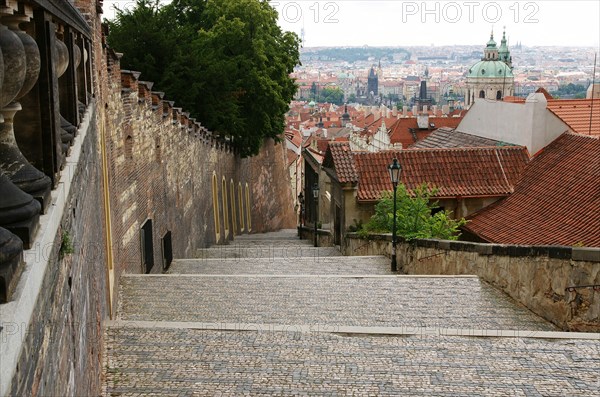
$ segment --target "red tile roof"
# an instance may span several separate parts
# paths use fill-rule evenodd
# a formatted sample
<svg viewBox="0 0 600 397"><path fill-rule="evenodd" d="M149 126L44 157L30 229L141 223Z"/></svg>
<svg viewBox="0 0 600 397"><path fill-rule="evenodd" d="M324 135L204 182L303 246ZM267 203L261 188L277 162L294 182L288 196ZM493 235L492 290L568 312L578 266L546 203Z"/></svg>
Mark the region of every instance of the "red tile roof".
<svg viewBox="0 0 600 397"><path fill-rule="evenodd" d="M388 127L390 130L390 140L392 144L401 143L403 148L405 148L429 136L432 130L419 130L416 117L410 117L408 118L401 118ZM429 117L429 124L434 124L435 128L440 128L444 127L451 128L456 128L462 119L464 117ZM415 136L410 131L410 129L415 129Z"/></svg>
<svg viewBox="0 0 600 397"><path fill-rule="evenodd" d="M298 158L299 156L292 150L288 149L287 152L287 163L288 168L292 166Z"/></svg>
<svg viewBox="0 0 600 397"><path fill-rule="evenodd" d="M563 100L557 99L548 100L547 108L566 123L574 132L585 135L591 135L600 136L600 99L567 99ZM590 132L590 114L593 110L592 123L592 127ZM592 107L593 100L593 108Z"/></svg>
<svg viewBox="0 0 600 397"><path fill-rule="evenodd" d="M323 162L324 166L333 169L339 182L342 183L354 183L358 181L358 175L356 171L353 155L349 142L334 142L329 144Z"/></svg>
<svg viewBox="0 0 600 397"><path fill-rule="evenodd" d="M436 197L479 197L504 196L512 193L517 181L529 158L526 147L488 147L486 148L454 148L432 149L399 150L370 153L354 153L355 164L359 178L358 201L375 201L381 198L381 192L392 190L387 167L396 156L402 166L401 180L410 191L424 182L437 187L439 191Z"/></svg>
<svg viewBox="0 0 600 397"><path fill-rule="evenodd" d="M586 246L600 247L600 138L566 133L546 147L526 168L513 194L507 198L475 214L465 229L487 241L506 244L542 245L571 245L582 243Z"/></svg>
<svg viewBox="0 0 600 397"><path fill-rule="evenodd" d="M455 130L450 128L443 127L434 131L427 137L405 149L441 148L464 147L482 147L505 146L518 146L515 145L495 140L461 132Z"/></svg>

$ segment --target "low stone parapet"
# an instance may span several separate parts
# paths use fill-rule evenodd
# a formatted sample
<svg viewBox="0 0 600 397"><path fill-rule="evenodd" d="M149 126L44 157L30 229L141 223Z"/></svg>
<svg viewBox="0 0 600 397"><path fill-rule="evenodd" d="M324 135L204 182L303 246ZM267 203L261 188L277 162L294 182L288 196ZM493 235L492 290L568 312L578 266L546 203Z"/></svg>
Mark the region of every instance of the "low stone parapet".
<svg viewBox="0 0 600 397"><path fill-rule="evenodd" d="M540 316L548 320L565 330L571 331L600 332L600 248L553 246L521 246L438 240L414 240L410 242L400 241L397 248L397 258L399 271L406 274L454 275L473 274L498 288ZM342 250L345 255L391 255L391 235L373 235L366 239L362 239L356 234L347 234Z"/></svg>

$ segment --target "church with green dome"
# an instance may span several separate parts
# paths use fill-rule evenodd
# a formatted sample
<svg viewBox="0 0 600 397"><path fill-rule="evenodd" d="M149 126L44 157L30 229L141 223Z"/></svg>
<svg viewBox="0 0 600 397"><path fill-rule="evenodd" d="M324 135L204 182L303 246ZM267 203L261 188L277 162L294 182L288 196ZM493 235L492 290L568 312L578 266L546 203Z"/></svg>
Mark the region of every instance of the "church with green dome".
<svg viewBox="0 0 600 397"><path fill-rule="evenodd" d="M506 36L504 31L499 49L494 39L492 33L489 40L484 50L484 55L482 59L471 67L468 71L467 78L467 88L465 98L466 107L470 107L475 102L475 98L483 98L495 100L501 100L506 96L512 96L514 92L514 76L512 72L512 59L507 44Z"/></svg>

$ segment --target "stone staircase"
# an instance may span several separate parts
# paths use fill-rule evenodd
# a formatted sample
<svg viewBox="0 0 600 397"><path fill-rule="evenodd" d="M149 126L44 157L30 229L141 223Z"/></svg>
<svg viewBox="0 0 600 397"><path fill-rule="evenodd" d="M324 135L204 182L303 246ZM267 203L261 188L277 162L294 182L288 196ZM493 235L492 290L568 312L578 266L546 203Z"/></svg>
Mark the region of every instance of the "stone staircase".
<svg viewBox="0 0 600 397"><path fill-rule="evenodd" d="M598 395L598 350L600 340L588 335L558 333L554 327L476 277L403 276L391 273L389 259L382 257L343 257L335 248L313 247L309 241L298 239L295 229L268 234L239 236L231 245L199 250L197 258L175 260L166 275L126 275L122 277L117 319L106 326L105 396L164 395L232 396L249 395L327 395L559 395L586 396Z"/></svg>

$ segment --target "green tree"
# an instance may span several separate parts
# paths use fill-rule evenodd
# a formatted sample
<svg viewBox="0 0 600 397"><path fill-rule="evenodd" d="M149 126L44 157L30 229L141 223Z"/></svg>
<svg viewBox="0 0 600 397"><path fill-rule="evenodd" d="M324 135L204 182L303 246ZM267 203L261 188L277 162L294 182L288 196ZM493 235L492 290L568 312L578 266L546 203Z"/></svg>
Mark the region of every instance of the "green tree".
<svg viewBox="0 0 600 397"><path fill-rule="evenodd" d="M318 90L316 82L313 81L311 85L310 91L311 99L315 101L317 101L317 94Z"/></svg>
<svg viewBox="0 0 600 397"><path fill-rule="evenodd" d="M347 102L351 103L355 103L357 99L356 96L357 95L353 93L349 95L348 98Z"/></svg>
<svg viewBox="0 0 600 397"><path fill-rule="evenodd" d="M299 61L299 39L295 34L282 31L277 24L277 13L265 0L175 0L165 6L159 6L158 0L137 0L134 9L117 12L116 19L110 22L109 44L118 51L123 52L122 67L141 71L144 79L155 81L156 85L206 126L220 136L228 137L244 156L256 154L265 138L279 139L285 124L285 113L297 89L295 82L289 76Z"/></svg>
<svg viewBox="0 0 600 397"><path fill-rule="evenodd" d="M319 102L325 102L332 103L340 106L343 102L344 94L340 87L325 87L320 93L319 98Z"/></svg>
<svg viewBox="0 0 600 397"><path fill-rule="evenodd" d="M438 192L438 188L431 188L423 184L412 190L412 194L408 192L404 185L400 184L397 188L396 234L408 240L420 238L431 238L451 240L457 240L460 235L460 228L468 222L464 218L455 221L448 210L435 212L439 208L438 202L431 199ZM393 226L393 193L388 191L383 193L381 201L375 207L375 213L360 232L362 236L366 236L370 233L391 233Z"/></svg>

